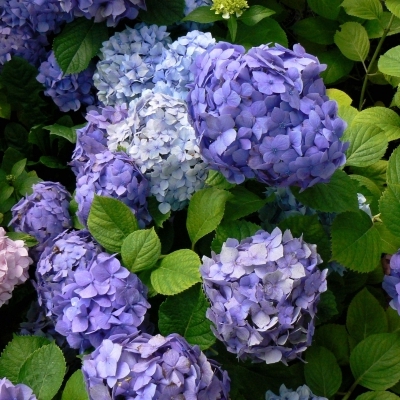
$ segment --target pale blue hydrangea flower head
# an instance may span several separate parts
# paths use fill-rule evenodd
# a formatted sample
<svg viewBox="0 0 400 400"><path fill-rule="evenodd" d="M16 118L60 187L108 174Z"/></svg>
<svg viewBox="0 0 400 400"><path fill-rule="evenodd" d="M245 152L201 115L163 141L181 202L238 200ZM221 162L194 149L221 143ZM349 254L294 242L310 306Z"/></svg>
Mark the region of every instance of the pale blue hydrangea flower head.
<svg viewBox="0 0 400 400"><path fill-rule="evenodd" d="M33 392L31 388L24 384L20 383L15 385L10 381L6 378L2 378L0 381L0 398L6 400L37 400L37 399Z"/></svg>
<svg viewBox="0 0 400 400"><path fill-rule="evenodd" d="M188 99L189 108L200 143L201 154L214 168L220 170L230 182L241 183L247 178L255 178L272 186L300 186L303 190L319 182L328 182L334 171L345 163L344 152L349 145L339 141L347 124L337 116L337 102L328 100L324 83L318 74L326 68L316 58L306 53L300 45L295 45L293 51L278 45L270 48L266 45L253 48L246 54L242 46L221 42L199 55L191 66L195 77Z"/></svg>
<svg viewBox="0 0 400 400"><path fill-rule="evenodd" d="M81 170L77 178L77 184L75 198L78 205L77 215L82 224L86 225L91 205L95 194L115 198L126 204L132 211L135 215L140 226L143 227L151 221L151 217L147 209L147 199L150 189L148 181L143 175L133 161L125 153L121 152L113 153L106 149L104 152L89 155L90 159Z"/></svg>
<svg viewBox="0 0 400 400"><path fill-rule="evenodd" d="M117 25L122 18L132 19L136 18L140 9L146 9L145 0L59 0L61 7L65 12L72 13L76 17L81 17L83 16L89 19L94 18L94 22L99 22L106 21L107 25L113 27Z"/></svg>
<svg viewBox="0 0 400 400"><path fill-rule="evenodd" d="M316 250L316 245L308 244L300 238L293 238L289 230L283 233L277 228L270 233L260 230L253 236L239 242L235 239L229 239L224 243L220 255L213 252L211 258L204 256L200 271L203 278L203 286L211 305L206 315L213 323L212 329L217 338L224 342L230 352L237 354L239 359L250 359L256 362L274 363L281 361L285 363L296 358L310 345L314 329L314 319L320 294L327 290L326 277L327 270L321 271L316 266L322 262Z"/></svg>
<svg viewBox="0 0 400 400"><path fill-rule="evenodd" d="M164 337L160 335L152 336L145 334L128 335L116 335L105 340L101 344L92 354L84 356L82 369L89 395L91 400L106 399L151 399L155 400L170 399L229 400L230 381L227 372L223 371L216 362L207 359L198 346L190 346L185 339L176 333Z"/></svg>
<svg viewBox="0 0 400 400"><path fill-rule="evenodd" d="M71 74L64 74L60 68L55 58L54 52L51 51L47 60L42 63L39 68L39 74L36 79L45 86L44 94L52 98L54 102L63 112L76 111L82 106L92 105L95 99L92 75L94 72L94 65L92 64L82 72Z"/></svg>
<svg viewBox="0 0 400 400"><path fill-rule="evenodd" d="M152 80L157 68L162 62L164 55L165 46L171 41L165 27L159 27L155 25L148 26L143 23L136 24L134 28L127 28L123 31L115 34L107 41L103 43L100 56L101 60L97 64L97 68L93 77L95 86L98 90L98 97L101 102L106 105L112 105L128 103L133 99L141 94L144 89L154 87Z"/></svg>
<svg viewBox="0 0 400 400"><path fill-rule="evenodd" d="M68 209L71 196L64 186L58 183L47 181L33 185L33 193L23 198L11 209L12 217L10 224L15 231L27 233L37 239L39 244L30 249L30 253L36 261L46 246L50 245L52 240L64 230L72 227L72 221Z"/></svg>
<svg viewBox="0 0 400 400"><path fill-rule="evenodd" d="M191 197L193 193L203 187L206 177L206 165L200 155L194 130L188 119L187 107L184 101L159 93L154 93L148 90L138 99L130 103L128 118L118 123L107 126L107 140L109 149L114 151L122 147L150 181L151 192L161 204L160 211L166 214L170 209L175 210L182 209Z"/></svg>
<svg viewBox="0 0 400 400"><path fill-rule="evenodd" d="M389 304L395 310L400 314L400 248L395 254L391 256L390 260L390 264L389 275L385 275L383 280L382 287L392 299Z"/></svg>
<svg viewBox="0 0 400 400"><path fill-rule="evenodd" d="M279 395L275 395L271 390L267 391L265 398L265 400L328 400L327 398L314 395L311 390L307 385L300 386L295 391L287 389L285 385L281 385L279 392Z"/></svg>

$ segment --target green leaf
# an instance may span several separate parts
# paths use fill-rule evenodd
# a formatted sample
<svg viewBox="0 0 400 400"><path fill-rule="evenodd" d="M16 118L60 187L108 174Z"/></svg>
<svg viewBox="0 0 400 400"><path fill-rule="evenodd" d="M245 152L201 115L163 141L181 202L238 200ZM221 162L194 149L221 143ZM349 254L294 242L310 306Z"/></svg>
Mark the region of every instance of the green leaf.
<svg viewBox="0 0 400 400"><path fill-rule="evenodd" d="M249 8L243 12L243 14L237 19L249 26L253 26L255 25L263 19L272 15L276 12L272 10L267 8L260 5L254 5Z"/></svg>
<svg viewBox="0 0 400 400"><path fill-rule="evenodd" d="M378 127L384 131L388 141L396 140L400 138L400 117L397 113L390 109L385 107L372 107L364 110L357 114L357 116L353 119L352 124L357 124L374 125Z"/></svg>
<svg viewBox="0 0 400 400"><path fill-rule="evenodd" d="M338 111L338 115L347 122L348 126L350 126L352 122L357 115L358 114L358 110L355 108L351 106L339 106Z"/></svg>
<svg viewBox="0 0 400 400"><path fill-rule="evenodd" d="M351 60L356 61L364 61L369 53L370 45L367 32L363 26L357 22L346 22L340 26L341 31L337 31L334 37L334 41L335 43L343 54L345 56Z"/></svg>
<svg viewBox="0 0 400 400"><path fill-rule="evenodd" d="M161 213L159 209L159 204L160 204L157 199L153 196L147 198L148 208L148 210L156 226L161 228L163 226L164 222L168 220L169 219L171 215L171 211L165 214Z"/></svg>
<svg viewBox="0 0 400 400"><path fill-rule="evenodd" d="M171 25L175 23L180 21L184 16L184 12L185 0L169 0L166 2L163 0L146 0L146 5L147 11L140 10L139 14L139 18L147 24L155 24L160 26L165 25Z"/></svg>
<svg viewBox="0 0 400 400"><path fill-rule="evenodd" d="M370 20L365 23L364 26L367 30L368 36L371 39L381 38L384 34L386 29L389 25L392 15L390 12L384 12L379 19ZM395 17L391 23L389 33L388 31L387 36L390 36L396 34L400 32L400 19Z"/></svg>
<svg viewBox="0 0 400 400"><path fill-rule="evenodd" d="M385 391L375 391L373 392L367 392L360 395L355 399L358 400L395 400L399 399L399 397L393 393L392 393Z"/></svg>
<svg viewBox="0 0 400 400"><path fill-rule="evenodd" d="M64 169L67 167L65 163L59 161L59 158L55 156L41 156L39 159L40 163L50 168L57 169Z"/></svg>
<svg viewBox="0 0 400 400"><path fill-rule="evenodd" d="M103 41L108 40L108 29L104 23L97 23L92 19L78 18L73 21L65 25L61 33L56 36L53 43L53 48L56 60L63 72L67 74L79 73L87 68L91 59L97 54L101 47Z"/></svg>
<svg viewBox="0 0 400 400"><path fill-rule="evenodd" d="M325 45L334 44L334 37L335 33L339 26L338 22L329 20L322 17L310 17L298 21L291 27L295 34L310 41L314 43Z"/></svg>
<svg viewBox="0 0 400 400"><path fill-rule="evenodd" d="M286 34L278 22L271 18L265 18L254 26L250 27L246 25L239 21L238 24L238 30L236 39L236 43L241 44L248 48L261 45L265 43L278 43L285 47L289 46Z"/></svg>
<svg viewBox="0 0 400 400"><path fill-rule="evenodd" d="M339 365L346 365L349 361L350 351L349 347L348 336L346 329L343 325L333 324L328 324L320 327L316 329L314 340L317 345L323 346L329 350L334 354Z"/></svg>
<svg viewBox="0 0 400 400"><path fill-rule="evenodd" d="M41 400L51 400L58 391L62 384L66 368L64 357L62 352L58 346L53 343L50 343L37 350L28 357L21 369L19 373L18 381L23 383L30 387L38 398Z"/></svg>
<svg viewBox="0 0 400 400"><path fill-rule="evenodd" d="M328 398L334 395L338 390L342 382L342 374L339 366L333 353L324 347L320 346L313 346L306 351L306 363L304 367L304 372L306 384L308 385L315 395L327 397Z"/></svg>
<svg viewBox="0 0 400 400"><path fill-rule="evenodd" d="M350 303L347 315L346 326L349 333L358 343L370 335L378 333L384 333L388 331L388 325L385 313L378 300L365 288L357 294Z"/></svg>
<svg viewBox="0 0 400 400"><path fill-rule="evenodd" d="M381 72L385 74L397 77L400 77L400 46L396 46L387 51L385 54L381 55L378 61L378 67Z"/></svg>
<svg viewBox="0 0 400 400"><path fill-rule="evenodd" d="M69 127L61 125L56 123L56 124L45 126L42 128L50 131L50 135L52 135L65 138L67 140L72 143L76 143L76 131L77 127Z"/></svg>
<svg viewBox="0 0 400 400"><path fill-rule="evenodd" d="M393 235L400 237L400 185L396 184L388 184L387 188L383 194L379 202L379 208L381 215L381 220Z"/></svg>
<svg viewBox="0 0 400 400"><path fill-rule="evenodd" d="M120 252L123 241L129 234L139 229L137 221L133 213L130 208L120 201L112 198L95 195L91 207L88 220L88 227L93 237L106 249L111 253Z"/></svg>
<svg viewBox="0 0 400 400"><path fill-rule="evenodd" d="M12 341L6 346L1 355L0 360L0 377L6 377L15 384L19 382L18 378L21 369L28 357L41 347L50 343L50 341L44 337L34 336L14 336Z"/></svg>
<svg viewBox="0 0 400 400"><path fill-rule="evenodd" d="M82 372L81 370L76 370L71 376L68 380L63 391L62 395L61 400L89 400Z"/></svg>
<svg viewBox="0 0 400 400"><path fill-rule="evenodd" d="M376 221L375 226L379 233L381 240L381 247L382 253L393 254L397 252L400 247L400 237L398 237L392 234L389 230L384 224L377 222Z"/></svg>
<svg viewBox="0 0 400 400"><path fill-rule="evenodd" d="M398 146L392 153L389 159L387 169L387 183L394 184L400 184L400 149Z"/></svg>
<svg viewBox="0 0 400 400"><path fill-rule="evenodd" d="M205 180L206 185L220 189L230 189L236 186L235 184L229 183L223 175L223 174L218 171L212 170L208 170L208 175L206 181Z"/></svg>
<svg viewBox="0 0 400 400"><path fill-rule="evenodd" d="M351 105L352 101L351 97L346 93L340 90L333 88L326 90L326 94L330 99L331 100L335 100L338 104L338 106L346 105L349 106Z"/></svg>
<svg viewBox="0 0 400 400"><path fill-rule="evenodd" d="M14 192L14 188L3 182L2 183L0 187L0 204L2 204L8 199L9 199Z"/></svg>
<svg viewBox="0 0 400 400"><path fill-rule="evenodd" d="M328 290L321 294L319 303L318 304L318 318L316 322L318 325L326 322L330 320L335 316L339 314L337 306L336 298L332 291Z"/></svg>
<svg viewBox="0 0 400 400"><path fill-rule="evenodd" d="M33 190L33 185L34 185L42 181L42 179L41 179L36 176L29 176L25 178L24 178L20 185L18 180L15 185L20 195L25 196L32 194Z"/></svg>
<svg viewBox="0 0 400 400"><path fill-rule="evenodd" d="M128 235L123 242L121 248L121 254L124 265L132 272L136 273L140 271L153 268L161 254L161 243L153 227L152 229L138 230Z"/></svg>
<svg viewBox="0 0 400 400"><path fill-rule="evenodd" d="M380 261L381 250L380 237L379 233L373 224L369 216L362 210L357 212L346 212L338 215L333 222L331 231L332 241L332 258L351 270L363 273L373 271Z"/></svg>
<svg viewBox="0 0 400 400"><path fill-rule="evenodd" d="M159 293L166 295L175 295L187 289L196 283L201 281L199 269L201 263L197 254L191 250L185 249L181 249L167 255L161 261L158 268L151 272L151 282L155 290Z"/></svg>
<svg viewBox="0 0 400 400"><path fill-rule="evenodd" d="M189 204L186 225L193 248L197 241L215 229L221 221L224 214L225 206L226 201L233 196L228 192L214 188L206 188L195 193L192 197Z"/></svg>
<svg viewBox="0 0 400 400"><path fill-rule="evenodd" d="M327 69L321 73L321 76L324 80L325 84L331 84L348 75L351 71L355 63L344 56L339 49L335 48L333 49L325 50L317 53L318 58L320 62L327 65Z"/></svg>
<svg viewBox="0 0 400 400"><path fill-rule="evenodd" d="M387 178L386 174L388 162L385 160L381 160L376 163L366 168L352 167L352 171L356 174L364 176L368 178L374 182L382 191L386 183Z"/></svg>
<svg viewBox="0 0 400 400"><path fill-rule="evenodd" d="M308 4L311 9L316 13L323 17L328 19L335 20L338 18L340 10L340 5L343 0L307 0Z"/></svg>
<svg viewBox="0 0 400 400"><path fill-rule="evenodd" d="M369 20L374 19L380 19L383 9L380 0L344 0L342 4L341 4L344 8L347 14L360 18Z"/></svg>
<svg viewBox="0 0 400 400"><path fill-rule="evenodd" d="M8 237L12 240L23 240L25 245L29 247L33 247L34 246L39 243L38 242L37 239L30 235L26 233L22 232L7 232L7 237Z"/></svg>
<svg viewBox="0 0 400 400"><path fill-rule="evenodd" d="M7 95L3 90L1 91L0 92L0 118L9 119L10 119L11 113L11 106L7 99Z"/></svg>
<svg viewBox="0 0 400 400"><path fill-rule="evenodd" d="M22 153L10 147L4 152L2 161L1 168L6 174L11 174L12 169L14 165L15 164L19 161L25 158Z"/></svg>
<svg viewBox="0 0 400 400"><path fill-rule="evenodd" d="M391 333L400 333L400 319L399 315L396 310L395 310L389 306L386 311L386 316L388 323L388 332Z"/></svg>
<svg viewBox="0 0 400 400"><path fill-rule="evenodd" d="M19 176L25 169L27 158L23 159L14 164L11 170L11 176L12 174L15 178Z"/></svg>
<svg viewBox="0 0 400 400"><path fill-rule="evenodd" d="M203 351L214 344L216 338L210 329L211 322L206 317L206 312L209 307L209 304L204 294L200 284L196 285L177 295L169 297L161 305L159 309L159 317L158 326L161 334L165 336L172 333L177 333L184 337L191 345L199 345Z"/></svg>
<svg viewBox="0 0 400 400"><path fill-rule="evenodd" d="M218 21L223 20L223 18L221 14L216 14L214 10L211 10L209 6L200 6L202 7L198 7L191 12L185 17L181 20L184 21L193 21L199 23L210 23Z"/></svg>
<svg viewBox="0 0 400 400"><path fill-rule="evenodd" d="M397 17L400 18L400 3L396 0L386 0L385 3L386 6L392 14L393 14Z"/></svg>
<svg viewBox="0 0 400 400"><path fill-rule="evenodd" d="M30 145L28 141L29 136L28 132L24 126L17 123L11 122L6 125L4 132L4 136L8 146L16 149L24 154L28 154L30 151Z"/></svg>
<svg viewBox="0 0 400 400"><path fill-rule="evenodd" d="M340 213L346 211L358 210L357 190L357 186L349 177L346 173L338 169L332 176L330 182L318 184L300 193L298 188L292 187L291 189L296 198L303 204L319 211Z"/></svg>
<svg viewBox="0 0 400 400"><path fill-rule="evenodd" d="M238 26L236 18L234 15L231 15L229 19L227 21L228 30L231 38L231 41L234 42L236 38L237 30Z"/></svg>
<svg viewBox="0 0 400 400"><path fill-rule="evenodd" d="M351 166L365 167L375 163L384 155L388 144L386 136L379 127L367 124L368 123L357 123L353 120L352 125L344 132L343 141L350 141L350 145L346 153L347 156L346 165Z"/></svg>
<svg viewBox="0 0 400 400"><path fill-rule="evenodd" d="M369 336L355 347L350 356L350 366L354 377L359 384L371 390L385 390L398 382L400 378L400 335L391 333L382 333Z"/></svg>

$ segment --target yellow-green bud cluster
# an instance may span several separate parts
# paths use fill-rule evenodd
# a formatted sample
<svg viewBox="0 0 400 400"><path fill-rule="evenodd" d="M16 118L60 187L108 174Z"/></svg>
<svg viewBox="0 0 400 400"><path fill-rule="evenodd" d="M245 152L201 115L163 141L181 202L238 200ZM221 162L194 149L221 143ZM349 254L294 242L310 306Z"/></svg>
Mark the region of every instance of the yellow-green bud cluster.
<svg viewBox="0 0 400 400"><path fill-rule="evenodd" d="M249 7L246 0L213 0L213 4L210 10L215 10L215 14L222 14L223 19L229 19L231 14L236 14L236 17L240 17L245 9Z"/></svg>

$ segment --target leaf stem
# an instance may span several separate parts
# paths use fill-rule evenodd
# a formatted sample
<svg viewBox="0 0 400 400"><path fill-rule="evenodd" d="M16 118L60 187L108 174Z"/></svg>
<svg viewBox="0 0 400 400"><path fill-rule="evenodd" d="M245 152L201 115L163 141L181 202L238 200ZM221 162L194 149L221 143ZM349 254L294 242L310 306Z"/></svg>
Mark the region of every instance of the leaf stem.
<svg viewBox="0 0 400 400"><path fill-rule="evenodd" d="M358 380L356 380L345 395L342 399L343 400L348 400L350 397L352 393L358 384Z"/></svg>
<svg viewBox="0 0 400 400"><path fill-rule="evenodd" d="M362 88L360 97L359 108L358 110L361 111L364 104L364 101L365 93L368 81L368 78L374 63L376 60L379 54L384 41L386 37L389 32L394 19L394 15L392 14L387 26L384 30L383 34L378 44L367 69Z"/></svg>

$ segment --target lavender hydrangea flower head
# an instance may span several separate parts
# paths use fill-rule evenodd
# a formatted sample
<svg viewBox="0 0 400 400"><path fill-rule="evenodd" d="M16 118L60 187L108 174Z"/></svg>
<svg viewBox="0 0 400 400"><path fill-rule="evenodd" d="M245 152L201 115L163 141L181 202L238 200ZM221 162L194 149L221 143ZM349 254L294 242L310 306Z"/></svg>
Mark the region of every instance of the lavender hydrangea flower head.
<svg viewBox="0 0 400 400"><path fill-rule="evenodd" d="M132 160L125 153L121 152L112 153L111 151L107 150L100 153L90 155L90 159L85 165L80 175L78 175L75 199L78 205L77 215L82 224L86 225L91 205L95 194L103 196L113 197L125 203L132 211L135 215L140 226L143 227L151 221L150 215L147 209L147 198L150 190L148 181L142 174Z"/></svg>
<svg viewBox="0 0 400 400"><path fill-rule="evenodd" d="M76 111L83 105L92 105L95 99L94 92L93 81L92 77L94 72L94 65L92 64L82 72L73 74L64 75L57 62L53 51L51 51L47 60L42 63L39 68L39 74L36 79L46 87L44 94L52 98L54 102L63 112Z"/></svg>
<svg viewBox="0 0 400 400"><path fill-rule="evenodd" d="M392 299L389 304L395 310L400 314L400 248L395 254L391 256L390 261L390 266L389 275L385 275L383 280L382 287Z"/></svg>
<svg viewBox="0 0 400 400"><path fill-rule="evenodd" d="M90 399L95 400L99 399L101 394L103 399L120 398L151 399L155 400L168 399L228 400L228 395L230 387L230 380L227 373L220 368L213 360L208 360L198 347L189 345L185 339L177 334L172 334L166 337L159 335L137 334L132 336L116 335L103 341L101 345L90 355L84 356L82 369Z"/></svg>
<svg viewBox="0 0 400 400"><path fill-rule="evenodd" d="M295 358L310 345L314 329L313 321L320 294L327 290L326 279L327 270L321 271L316 267L321 261L314 245L308 244L300 238L293 238L289 230L283 233L277 228L270 233L260 230L253 236L239 242L235 239L229 239L224 243L220 254L212 253L212 258L204 257L200 271L203 278L203 286L211 305L206 315L213 323L212 329L217 338L224 342L229 352L236 353L239 359L250 359L256 362L272 363L281 361L285 363Z"/></svg>
<svg viewBox="0 0 400 400"><path fill-rule="evenodd" d="M46 182L41 182L33 186L33 193L23 198L11 209L12 215L11 226L18 232L24 232L29 234L37 239L39 244L30 250L34 259L38 259L41 252L56 236L65 230L72 227L72 221L68 209L71 196L64 186L58 183L48 181Z"/></svg>
<svg viewBox="0 0 400 400"><path fill-rule="evenodd" d="M32 262L32 260L28 255L28 249L22 240L12 240L7 237L4 229L0 226L0 307L7 302L12 297L12 293L15 287L16 286L25 282L28 278L28 272L29 266Z"/></svg>
<svg viewBox="0 0 400 400"><path fill-rule="evenodd" d="M246 178L255 178L272 186L300 186L303 190L319 182L328 182L334 171L345 163L344 152L348 146L339 140L346 126L345 122L337 116L337 102L328 100L325 87L319 73L325 69L314 56L308 55L300 45L295 45L293 51L278 45L270 48L266 45L253 48L246 54L242 46L221 42L197 57L192 67L195 77L188 100L189 110L194 122L196 133L200 140L200 150L205 159L216 169L220 170L230 182L241 183Z"/></svg>
<svg viewBox="0 0 400 400"><path fill-rule="evenodd" d="M95 22L107 21L107 26L115 27L123 18L131 19L135 19L137 16L140 9L146 10L145 0L59 0L62 9L66 12L71 12L76 17L81 17L83 16L89 19L94 18Z"/></svg>
<svg viewBox="0 0 400 400"><path fill-rule="evenodd" d="M112 105L128 103L133 99L141 94L144 89L154 87L152 80L156 70L157 66L161 64L164 56L164 48L171 41L165 27L159 27L155 25L148 26L143 23L136 24L134 28L127 28L123 31L115 34L107 41L103 43L100 56L101 60L97 64L97 68L93 77L95 86L98 90L98 97L101 102L106 105Z"/></svg>
<svg viewBox="0 0 400 400"><path fill-rule="evenodd" d="M2 378L0 381L0 398L6 400L37 400L37 399L33 392L31 388L26 385L22 383L15 385L10 381L6 378Z"/></svg>
<svg viewBox="0 0 400 400"><path fill-rule="evenodd" d="M201 158L194 131L188 120L186 103L181 100L147 90L141 97L130 104L128 118L116 124L108 125L106 129L108 134L107 139L109 149L113 151L122 147L150 181L151 192L161 204L159 207L161 212L166 213L171 209L175 210L182 209L191 197L193 193L203 187L206 177L206 165Z"/></svg>
<svg viewBox="0 0 400 400"><path fill-rule="evenodd" d="M285 385L281 385L279 392L279 395L275 395L271 390L267 391L265 398L265 400L328 400L327 398L314 395L308 386L304 385L299 387L295 391L287 389Z"/></svg>

